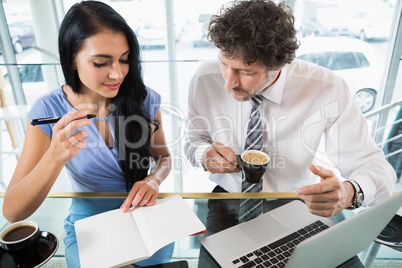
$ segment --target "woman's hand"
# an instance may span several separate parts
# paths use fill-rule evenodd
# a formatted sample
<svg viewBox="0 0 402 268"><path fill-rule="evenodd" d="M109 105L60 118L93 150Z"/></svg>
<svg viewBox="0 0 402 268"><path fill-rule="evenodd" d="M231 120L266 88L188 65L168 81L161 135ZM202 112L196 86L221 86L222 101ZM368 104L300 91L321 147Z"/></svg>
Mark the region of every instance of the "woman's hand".
<svg viewBox="0 0 402 268"><path fill-rule="evenodd" d="M144 180L136 182L133 186L124 202L121 207L123 212L127 212L132 204L133 207L140 206L150 206L154 205L157 198L158 197L160 181L155 177L151 173L151 175L145 178Z"/></svg>
<svg viewBox="0 0 402 268"><path fill-rule="evenodd" d="M88 136L88 131L79 131L75 132L78 128L91 125L91 121L86 118L82 118L88 114L88 111L82 111L79 111L68 113L61 118L55 125L53 129L53 134L50 146L48 151L51 155L53 160L60 164L64 165L67 162L72 159L77 155L80 150L86 146L86 139ZM75 120L79 118L83 119Z"/></svg>
<svg viewBox="0 0 402 268"><path fill-rule="evenodd" d="M64 116L54 125L52 139L39 128L28 123L27 125L24 145L18 162L7 188L3 204L3 215L11 222L22 220L30 216L35 212L45 199L58 177L65 163L75 157L80 150L86 145L85 139L89 134L85 131L78 131L74 133L78 128L85 126L90 125L92 121L86 119L74 120L88 115L89 111L76 111L78 112L69 113Z"/></svg>
<svg viewBox="0 0 402 268"><path fill-rule="evenodd" d="M132 204L133 207L140 206L150 206L154 205L158 196L159 192L159 187L162 182L168 175L171 169L171 160L169 152L166 143L163 130L162 123L156 132L152 135L151 140L151 150L153 155L160 156L156 161L156 165L154 170L151 174L141 181L139 181L134 184L127 197L121 206L122 212L127 212ZM159 109L155 117L156 121L162 122L161 113Z"/></svg>

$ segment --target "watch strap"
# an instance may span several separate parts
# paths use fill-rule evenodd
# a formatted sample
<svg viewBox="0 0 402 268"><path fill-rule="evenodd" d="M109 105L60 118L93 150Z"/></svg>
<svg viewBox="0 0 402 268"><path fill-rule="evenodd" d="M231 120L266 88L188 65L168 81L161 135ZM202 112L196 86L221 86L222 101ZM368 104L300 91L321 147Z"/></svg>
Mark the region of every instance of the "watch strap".
<svg viewBox="0 0 402 268"><path fill-rule="evenodd" d="M363 197L364 199L364 196L359 184L356 181L352 180L347 180L353 187L355 191L354 194L352 202L352 206L346 209L355 209L360 207L361 205L361 201L359 204L359 198Z"/></svg>
<svg viewBox="0 0 402 268"><path fill-rule="evenodd" d="M360 187L358 183L354 180L348 180L347 182L351 183L355 190L355 195L356 193L360 193L362 192Z"/></svg>

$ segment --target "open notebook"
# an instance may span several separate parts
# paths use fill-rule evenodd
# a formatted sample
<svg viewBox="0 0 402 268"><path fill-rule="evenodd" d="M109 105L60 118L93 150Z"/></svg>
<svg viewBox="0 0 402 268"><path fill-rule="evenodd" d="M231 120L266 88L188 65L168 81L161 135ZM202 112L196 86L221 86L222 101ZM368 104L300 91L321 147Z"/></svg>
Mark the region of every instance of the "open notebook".
<svg viewBox="0 0 402 268"><path fill-rule="evenodd" d="M121 209L116 209L83 219L75 222L75 228L77 239L81 267L86 267L90 268L95 267L99 268L104 267L117 267L132 263L152 256L159 249L177 240L190 235L196 235L205 232L205 227L186 202L178 195L172 196L157 200L155 205L147 207L141 207L131 208L129 212L123 213Z"/></svg>
<svg viewBox="0 0 402 268"><path fill-rule="evenodd" d="M201 243L207 251L221 267L255 267L260 264L268 268L268 264L278 267L297 268L326 267L334 267L346 261L369 246L374 239L388 223L402 205L402 193L400 193L383 202L365 210L337 224L326 218L313 215L309 212L307 207L302 201L293 201L274 210L268 212L253 220L229 228L202 239Z"/></svg>

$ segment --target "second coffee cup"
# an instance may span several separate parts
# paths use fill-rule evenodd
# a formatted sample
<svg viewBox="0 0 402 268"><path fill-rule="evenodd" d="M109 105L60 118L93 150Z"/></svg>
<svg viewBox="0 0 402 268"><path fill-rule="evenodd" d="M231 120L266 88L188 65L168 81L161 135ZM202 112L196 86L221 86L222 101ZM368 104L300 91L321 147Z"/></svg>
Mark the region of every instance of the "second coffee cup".
<svg viewBox="0 0 402 268"><path fill-rule="evenodd" d="M250 183L257 183L261 182L263 175L268 168L270 159L267 153L256 150L247 150L240 155L236 155L239 165L238 165L241 170L246 181Z"/></svg>
<svg viewBox="0 0 402 268"><path fill-rule="evenodd" d="M0 236L0 247L7 251L13 252L22 250L29 247L35 243L39 240L40 234L39 228L37 223L33 221L24 221L16 222L8 226L3 230L1 231Z"/></svg>

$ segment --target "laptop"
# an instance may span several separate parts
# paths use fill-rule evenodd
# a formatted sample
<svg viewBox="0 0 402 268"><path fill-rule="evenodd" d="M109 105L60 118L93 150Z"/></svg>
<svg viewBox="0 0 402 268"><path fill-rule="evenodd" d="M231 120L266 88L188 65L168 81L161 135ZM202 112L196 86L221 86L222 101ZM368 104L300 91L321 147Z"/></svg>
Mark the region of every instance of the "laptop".
<svg viewBox="0 0 402 268"><path fill-rule="evenodd" d="M385 201L358 213L337 224L327 218L317 216L310 213L307 207L303 202L296 200L268 212L252 220L237 225L206 237L201 240L202 245L218 264L222 267L284 267L288 268L335 267L343 263L368 247L389 222L402 205L402 192Z"/></svg>

